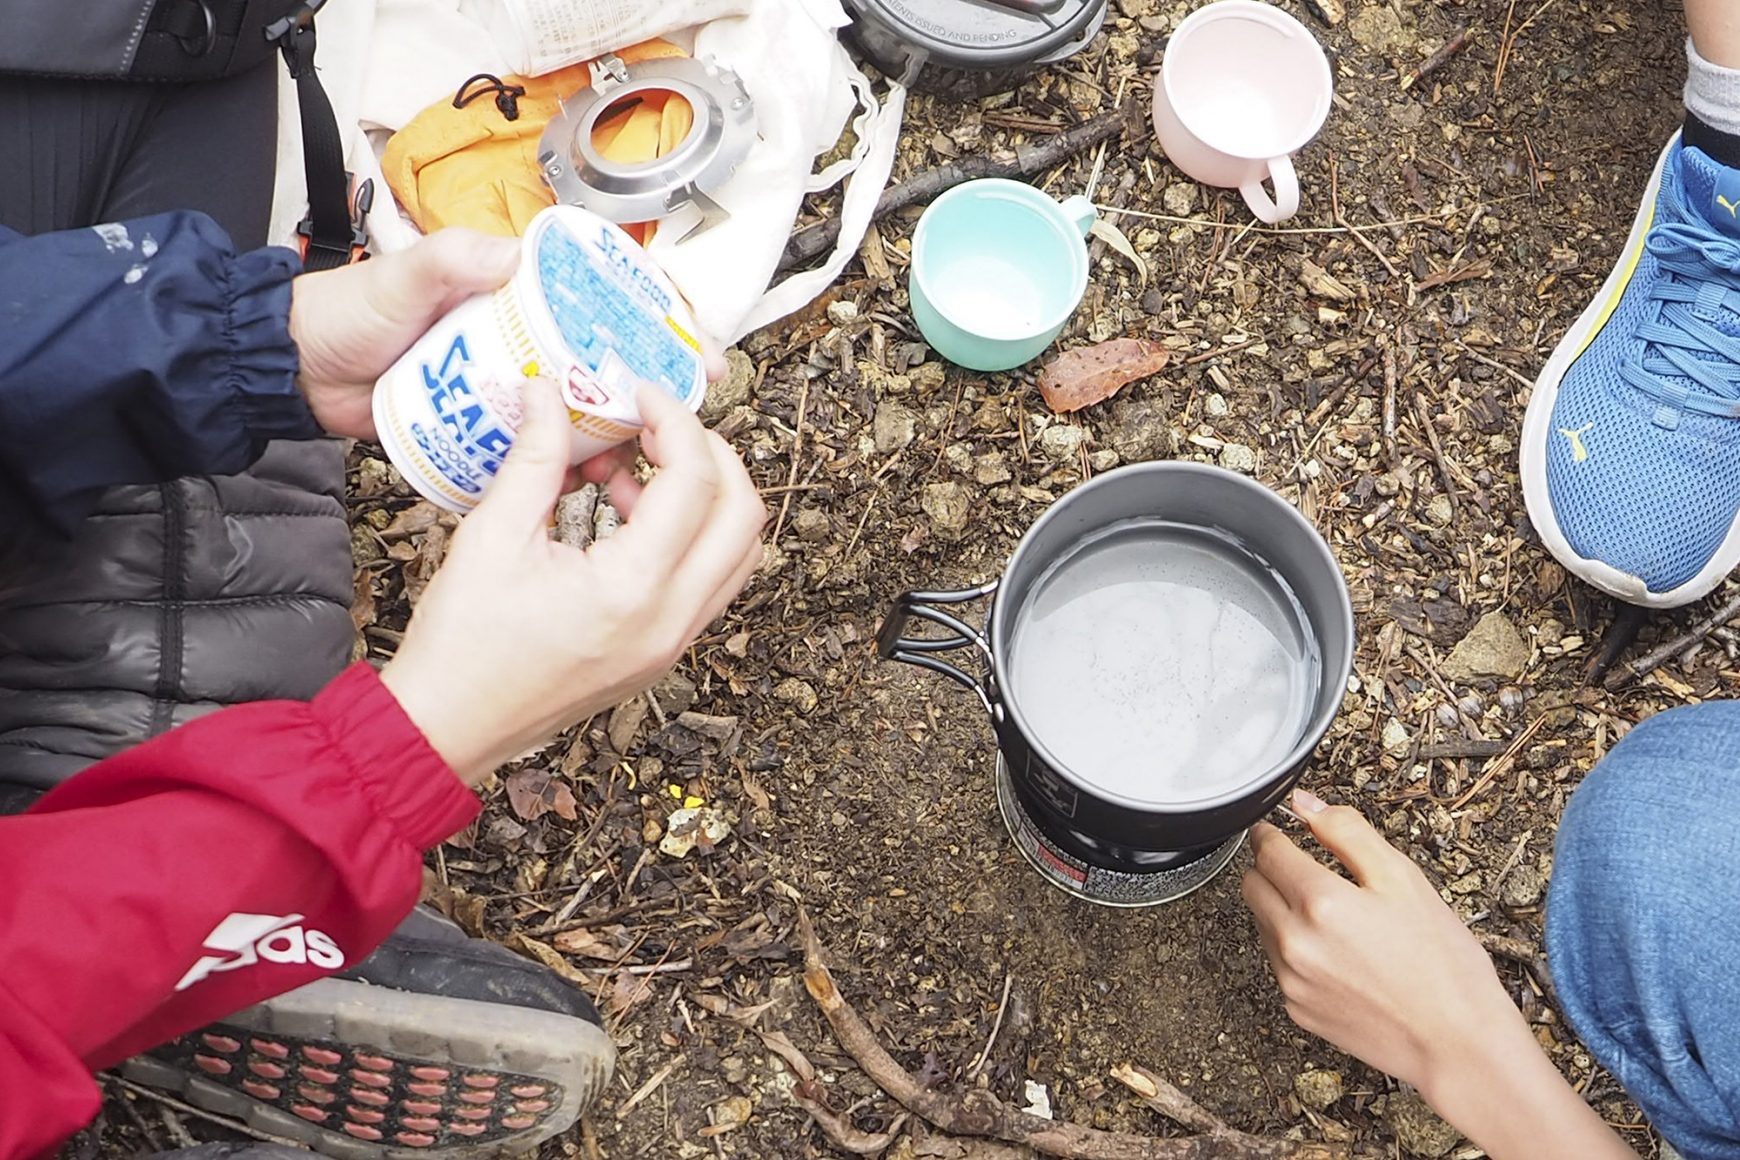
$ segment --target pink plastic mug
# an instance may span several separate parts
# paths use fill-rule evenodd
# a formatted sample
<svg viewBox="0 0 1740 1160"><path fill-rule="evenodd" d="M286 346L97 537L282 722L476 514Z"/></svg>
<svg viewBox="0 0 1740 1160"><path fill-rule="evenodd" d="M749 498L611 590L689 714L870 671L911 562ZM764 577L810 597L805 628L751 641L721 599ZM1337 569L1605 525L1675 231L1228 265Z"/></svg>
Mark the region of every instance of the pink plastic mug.
<svg viewBox="0 0 1740 1160"><path fill-rule="evenodd" d="M1294 216L1299 206L1299 186L1291 155L1308 143L1322 127L1332 102L1333 80L1327 59L1314 37L1292 16L1261 0L1219 0L1194 12L1179 25L1167 45L1155 91L1153 115L1157 137L1168 159L1185 174L1207 185L1239 189L1254 215L1273 225ZM1262 185L1267 177L1276 190L1272 199Z"/></svg>

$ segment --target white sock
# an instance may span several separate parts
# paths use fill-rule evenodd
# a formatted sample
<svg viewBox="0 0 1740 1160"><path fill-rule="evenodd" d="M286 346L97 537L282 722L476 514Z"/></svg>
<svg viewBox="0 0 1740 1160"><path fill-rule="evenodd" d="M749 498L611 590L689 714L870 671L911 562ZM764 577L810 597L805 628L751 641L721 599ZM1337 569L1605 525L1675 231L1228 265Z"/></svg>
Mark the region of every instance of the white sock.
<svg viewBox="0 0 1740 1160"><path fill-rule="evenodd" d="M1701 57L1688 37L1686 44L1688 72L1684 93L1685 109L1708 126L1726 134L1740 136L1740 70L1715 65Z"/></svg>

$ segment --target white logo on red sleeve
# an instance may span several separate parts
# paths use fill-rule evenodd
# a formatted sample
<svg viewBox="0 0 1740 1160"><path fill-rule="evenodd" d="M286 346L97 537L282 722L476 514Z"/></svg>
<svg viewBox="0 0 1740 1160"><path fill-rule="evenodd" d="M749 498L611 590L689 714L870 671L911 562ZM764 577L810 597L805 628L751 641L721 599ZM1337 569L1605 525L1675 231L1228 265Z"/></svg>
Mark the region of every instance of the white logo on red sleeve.
<svg viewBox="0 0 1740 1160"><path fill-rule="evenodd" d="M179 992L216 973L229 971L263 962L279 964L310 965L326 969L337 969L345 966L345 955L330 936L321 931L303 926L304 915L276 916L233 912L220 922L204 940L204 949L218 953L201 957L173 988Z"/></svg>

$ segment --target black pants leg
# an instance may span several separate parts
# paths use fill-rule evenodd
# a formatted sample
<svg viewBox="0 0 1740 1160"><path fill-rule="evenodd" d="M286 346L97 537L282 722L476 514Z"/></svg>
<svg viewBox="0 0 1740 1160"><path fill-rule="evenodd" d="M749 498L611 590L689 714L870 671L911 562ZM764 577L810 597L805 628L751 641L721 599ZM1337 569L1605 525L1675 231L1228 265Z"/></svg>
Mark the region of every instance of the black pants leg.
<svg viewBox="0 0 1740 1160"><path fill-rule="evenodd" d="M30 235L177 210L199 210L215 218L241 250L265 245L272 200L277 142L276 67L266 66L226 80L190 85L150 85L0 76L0 224Z"/></svg>

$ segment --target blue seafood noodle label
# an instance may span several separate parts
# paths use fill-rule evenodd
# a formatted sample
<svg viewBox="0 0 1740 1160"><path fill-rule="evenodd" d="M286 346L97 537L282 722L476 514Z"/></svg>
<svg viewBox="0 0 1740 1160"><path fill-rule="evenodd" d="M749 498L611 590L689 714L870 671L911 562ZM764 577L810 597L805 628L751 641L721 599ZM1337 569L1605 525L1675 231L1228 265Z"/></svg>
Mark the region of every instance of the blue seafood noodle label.
<svg viewBox="0 0 1740 1160"><path fill-rule="evenodd" d="M473 363L464 331L457 334L439 362L427 360L420 364L421 377L436 423L430 424L414 419L409 425L411 437L453 485L470 495L481 495L486 481L498 472L512 443L512 433L495 420L494 413L475 392L467 375Z"/></svg>
<svg viewBox="0 0 1740 1160"><path fill-rule="evenodd" d="M554 321L578 366L618 400L630 406L634 387L642 380L659 386L687 404L700 388L699 354L672 321L673 295L645 270L640 257L609 227L600 227L590 243L554 222L540 237L537 248L539 282Z"/></svg>

